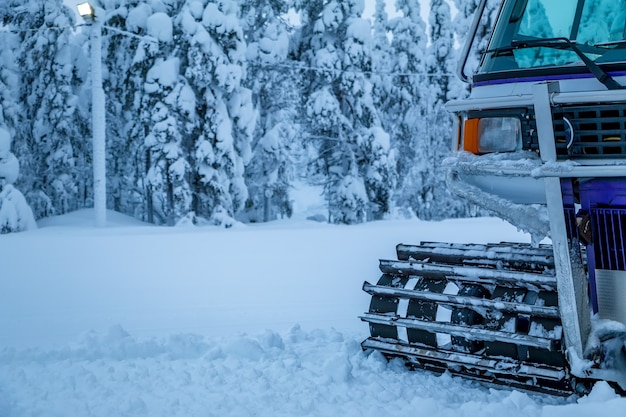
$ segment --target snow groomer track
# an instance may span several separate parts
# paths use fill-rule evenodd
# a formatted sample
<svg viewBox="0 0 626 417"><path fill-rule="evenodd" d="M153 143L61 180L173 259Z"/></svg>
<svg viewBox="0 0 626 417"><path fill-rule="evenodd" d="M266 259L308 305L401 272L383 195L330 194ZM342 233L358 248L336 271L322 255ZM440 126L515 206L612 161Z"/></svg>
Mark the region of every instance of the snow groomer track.
<svg viewBox="0 0 626 417"><path fill-rule="evenodd" d="M562 329L557 302L556 278L551 246L533 247L523 244L466 245L458 244L422 242L419 246L397 245L398 260L380 260L380 269L383 274L376 285L365 282L362 289L372 296L369 311L360 318L369 324L371 336L362 343L363 348L379 350L387 356L404 358L413 366L437 372L449 372L490 383L504 384L521 389L567 395L573 392L572 384L563 350Z"/></svg>

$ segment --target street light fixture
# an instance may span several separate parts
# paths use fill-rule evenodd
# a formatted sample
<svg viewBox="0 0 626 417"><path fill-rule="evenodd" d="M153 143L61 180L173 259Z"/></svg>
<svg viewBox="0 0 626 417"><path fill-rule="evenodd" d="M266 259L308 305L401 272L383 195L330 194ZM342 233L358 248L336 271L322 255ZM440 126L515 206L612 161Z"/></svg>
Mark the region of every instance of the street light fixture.
<svg viewBox="0 0 626 417"><path fill-rule="evenodd" d="M95 14L95 10L91 4L87 2L83 3L81 3L77 5L78 12L82 18L83 17L86 21L87 20L91 21L94 20Z"/></svg>
<svg viewBox="0 0 626 417"><path fill-rule="evenodd" d="M102 85L102 22L96 15L96 11L90 3L82 3L77 6L79 14L91 25L91 62L92 84L92 116L93 176L95 222L97 227L106 227L106 154L105 131L105 97Z"/></svg>

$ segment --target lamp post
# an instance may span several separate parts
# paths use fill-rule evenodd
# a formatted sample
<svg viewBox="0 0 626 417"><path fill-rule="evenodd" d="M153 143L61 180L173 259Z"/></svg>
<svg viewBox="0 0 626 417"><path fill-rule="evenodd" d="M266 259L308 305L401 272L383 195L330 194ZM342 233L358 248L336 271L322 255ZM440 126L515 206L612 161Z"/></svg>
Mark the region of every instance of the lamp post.
<svg viewBox="0 0 626 417"><path fill-rule="evenodd" d="M94 201L95 223L97 227L106 227L106 172L105 105L105 97L102 85L102 21L98 18L102 16L96 16L96 11L90 3L82 3L77 5L79 14L90 24L91 28L90 38L91 42L92 103L92 152Z"/></svg>

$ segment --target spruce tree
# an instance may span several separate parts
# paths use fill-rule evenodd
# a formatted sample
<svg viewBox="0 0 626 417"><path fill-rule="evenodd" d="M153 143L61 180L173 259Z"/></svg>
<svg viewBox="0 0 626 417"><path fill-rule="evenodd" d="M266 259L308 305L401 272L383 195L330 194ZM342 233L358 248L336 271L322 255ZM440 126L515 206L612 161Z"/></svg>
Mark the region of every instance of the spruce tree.
<svg viewBox="0 0 626 417"><path fill-rule="evenodd" d="M204 6L199 1L188 1L182 11L180 19L183 30L180 47L185 52L183 73L196 97L199 129L194 135L194 141L191 145L192 153L191 163L192 171L191 186L193 197L192 208L196 215L213 223L227 226L232 225L234 217L244 206L248 193L244 177L244 166L250 161L251 149L250 143L255 124L255 113L250 90L241 85L246 73L245 61L246 45L242 26L238 16L239 10L237 3L231 0L210 1Z"/></svg>
<svg viewBox="0 0 626 417"><path fill-rule="evenodd" d="M373 73L371 78L372 88L372 94L375 106L378 110L382 126L385 131L390 132L393 127L391 122L392 118L388 110L393 101L392 90L392 52L391 54L389 35L390 29L385 0L376 0L372 31L373 31L372 64Z"/></svg>
<svg viewBox="0 0 626 417"><path fill-rule="evenodd" d="M279 217L289 217L292 213L292 202L290 196L290 191L295 174L294 169L294 154L297 149L297 130L296 126L300 96L300 72L293 68L298 64L288 59L290 37L289 28L283 16L290 9L290 1L258 0L248 2L242 5L242 14L246 39L248 44L247 53L248 70L244 85L252 91L255 106L258 110L258 122L253 136L251 161L246 167L246 177L249 193L242 219L253 222L274 220Z"/></svg>
<svg viewBox="0 0 626 417"><path fill-rule="evenodd" d="M429 78L431 87L435 91L434 98L438 101L444 102L458 94L457 79L455 72L457 57L450 8L446 0L430 0L430 7L429 25L430 33L430 43L426 60L426 68Z"/></svg>
<svg viewBox="0 0 626 417"><path fill-rule="evenodd" d="M449 99L457 97L461 89L460 82L453 73L457 60L449 3L443 0L431 0L429 20L430 38L426 60L426 71L429 81L428 88L424 90L421 103L423 121L425 126L426 140L421 140L416 143L418 159L423 160L410 170L409 176L420 186L412 196L410 206L421 219L438 219L463 216L467 211L467 203L454 196L448 191L445 181L446 172L442 165L443 160L451 154L452 147L453 129L452 116L445 110L445 104Z"/></svg>
<svg viewBox="0 0 626 417"><path fill-rule="evenodd" d="M148 133L143 144L148 154L146 164L147 171L145 180L148 190L149 206L152 210L149 219L156 223L173 225L190 214L191 210L192 196L189 181L191 172L186 145L190 139L189 134L193 132L197 125L195 118L195 94L180 75L180 60L176 58L158 59L148 73L144 89L146 93L142 99L143 110L140 118Z"/></svg>
<svg viewBox="0 0 626 417"><path fill-rule="evenodd" d="M20 46L17 56L21 77L19 98L24 107L19 115L16 131L15 150L27 175L22 178L22 187L38 218L54 214L60 214L89 205L88 196L91 192L90 177L82 162L90 150L88 120L80 94L86 73L82 64L86 59L73 41L71 27L74 23L74 13L59 0L31 1L11 0L10 7L14 12L7 23L18 31Z"/></svg>
<svg viewBox="0 0 626 417"><path fill-rule="evenodd" d="M146 178L150 166L147 162L149 153L144 144L148 131L146 120L151 109L146 108L144 85L146 81L148 72L157 59L161 56L158 44L142 38L147 35L147 18L156 11L143 0L133 0L123 3L118 0L104 0L103 5L110 16L105 25L115 30L105 29L103 39L103 59L106 64L107 76L103 81L106 98L107 180L108 208L133 216L144 221L155 222L149 185Z"/></svg>
<svg viewBox="0 0 626 417"><path fill-rule="evenodd" d="M174 225L192 214L192 193L190 181L192 175L189 155L198 125L196 110L196 98L194 92L182 74L181 67L181 59L176 55L174 41L179 32L168 13L174 14L178 11L173 7L177 2L173 2L163 12L155 8L146 20L146 34L155 41L148 43L143 41L145 63L150 65L141 89L140 116L140 124L146 133L142 144L145 157L145 180L148 221L159 224Z"/></svg>
<svg viewBox="0 0 626 417"><path fill-rule="evenodd" d="M20 106L17 101L19 90L19 76L18 69L16 64L14 51L18 48L17 37L9 31L0 31L0 126L4 126L14 131L20 111Z"/></svg>
<svg viewBox="0 0 626 417"><path fill-rule="evenodd" d="M391 95L394 99L390 102L389 111L391 118L391 142L398 155L397 173L399 180L395 203L400 207L416 211L428 197L422 183L419 173L428 170L428 156L421 154L421 149L428 149L428 134L423 111L427 107L429 98L428 91L429 86L426 74L426 65L427 43L426 26L419 13L419 4L417 0L400 0L395 4L402 15L390 20L392 35L391 49L392 53L392 84Z"/></svg>
<svg viewBox="0 0 626 417"><path fill-rule="evenodd" d="M23 231L33 229L37 227L33 214L23 195L14 185L19 175L19 162L11 150L12 137L8 129L0 125L0 234Z"/></svg>
<svg viewBox="0 0 626 417"><path fill-rule="evenodd" d="M378 219L390 211L392 191L395 179L393 171L394 159L390 149L388 135L382 130L377 110L374 105L371 80L372 64L372 47L371 28L369 22L360 17L363 11L363 1L351 0L344 2L330 1L302 7L306 17L299 48L299 59L307 66L315 70L305 88L307 114L309 118L309 131L316 153L316 160L312 163L313 172L323 181L329 210L329 221L339 223L356 223L371 219Z"/></svg>

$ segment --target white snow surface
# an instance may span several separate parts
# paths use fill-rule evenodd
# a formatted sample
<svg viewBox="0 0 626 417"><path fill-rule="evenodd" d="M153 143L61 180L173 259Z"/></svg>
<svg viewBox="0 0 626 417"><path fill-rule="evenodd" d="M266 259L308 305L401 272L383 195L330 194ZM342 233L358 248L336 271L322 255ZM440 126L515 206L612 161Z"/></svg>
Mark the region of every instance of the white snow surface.
<svg viewBox="0 0 626 417"><path fill-rule="evenodd" d="M0 236L0 417L46 416L74 417L203 416L357 416L552 417L623 416L626 404L606 383L598 383L588 397L565 399L487 387L455 377L408 370L398 361L387 362L380 354L361 351L359 342L368 336L368 327L357 318L368 309L369 297L359 289L364 281L377 282L377 259L393 257L395 244L434 240L460 242L529 241L529 237L501 220L486 218L432 222L413 220L390 220L354 226L335 226L301 219L321 212L303 210L295 219L260 225L237 225L229 229L190 226L171 228L150 226L109 211L107 228L93 228L93 211L87 210L41 221L37 230Z"/></svg>

